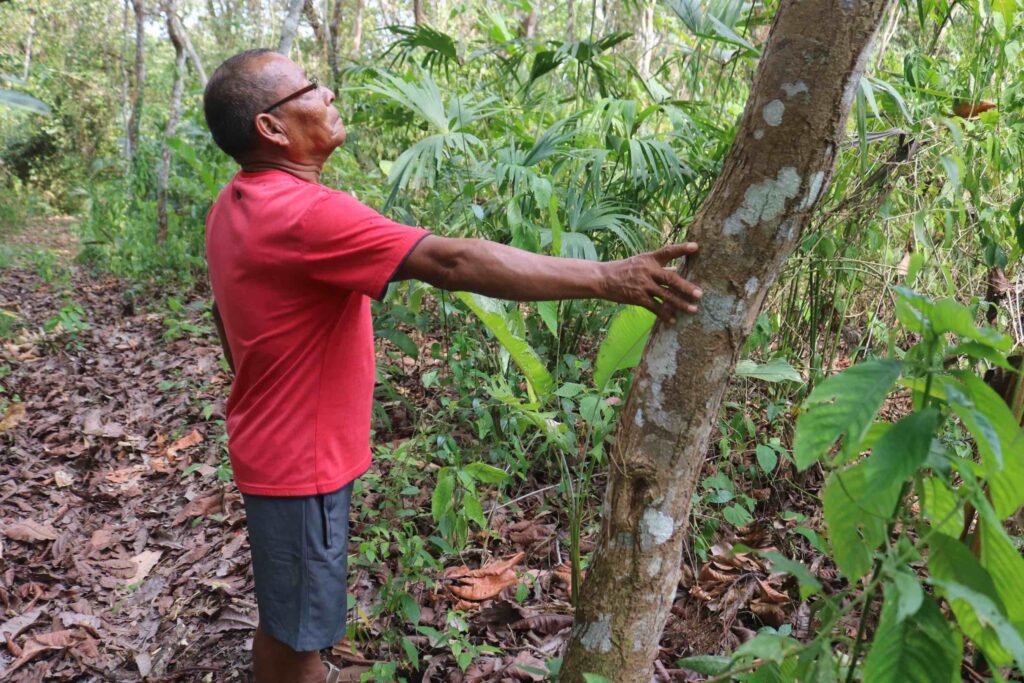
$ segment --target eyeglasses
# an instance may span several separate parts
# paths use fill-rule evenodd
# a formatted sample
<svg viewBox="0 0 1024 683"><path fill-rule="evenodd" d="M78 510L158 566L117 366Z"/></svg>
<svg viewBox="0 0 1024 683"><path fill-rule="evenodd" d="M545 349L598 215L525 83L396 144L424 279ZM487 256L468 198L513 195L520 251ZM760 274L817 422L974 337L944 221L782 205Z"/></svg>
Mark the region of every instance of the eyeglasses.
<svg viewBox="0 0 1024 683"><path fill-rule="evenodd" d="M307 93L318 89L319 87L318 79L312 78L310 84L295 92L278 101L266 108L260 112L265 114L282 105Z"/></svg>

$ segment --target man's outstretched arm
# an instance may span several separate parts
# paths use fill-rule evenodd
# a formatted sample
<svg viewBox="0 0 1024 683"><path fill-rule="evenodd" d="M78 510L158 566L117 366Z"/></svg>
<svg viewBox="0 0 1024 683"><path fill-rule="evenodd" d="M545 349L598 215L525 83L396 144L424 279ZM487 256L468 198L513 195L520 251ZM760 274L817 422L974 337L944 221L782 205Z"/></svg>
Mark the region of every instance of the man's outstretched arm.
<svg viewBox="0 0 1024 683"><path fill-rule="evenodd" d="M693 313L697 311L696 302L703 296L700 289L666 266L673 260L698 252L697 243L670 245L655 251L616 261L598 262L540 255L486 240L428 236L416 247L396 273L394 280L418 279L440 288L455 291L469 291L493 297L521 301L598 298L620 303L642 306L652 311L664 321L671 323L678 312Z"/></svg>

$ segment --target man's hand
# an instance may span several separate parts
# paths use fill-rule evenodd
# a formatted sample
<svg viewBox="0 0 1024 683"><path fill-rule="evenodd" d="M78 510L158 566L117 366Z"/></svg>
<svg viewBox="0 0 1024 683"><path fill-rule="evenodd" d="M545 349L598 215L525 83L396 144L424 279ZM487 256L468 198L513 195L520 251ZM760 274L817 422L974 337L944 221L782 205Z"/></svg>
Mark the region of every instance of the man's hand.
<svg viewBox="0 0 1024 683"><path fill-rule="evenodd" d="M691 242L666 246L654 252L645 253L626 259L604 263L605 284L602 298L619 303L642 306L653 312L665 323L675 324L677 312L692 314L697 311L696 303L703 296L700 288L686 280L673 269L666 267L670 262L684 256L698 253L698 244Z"/></svg>

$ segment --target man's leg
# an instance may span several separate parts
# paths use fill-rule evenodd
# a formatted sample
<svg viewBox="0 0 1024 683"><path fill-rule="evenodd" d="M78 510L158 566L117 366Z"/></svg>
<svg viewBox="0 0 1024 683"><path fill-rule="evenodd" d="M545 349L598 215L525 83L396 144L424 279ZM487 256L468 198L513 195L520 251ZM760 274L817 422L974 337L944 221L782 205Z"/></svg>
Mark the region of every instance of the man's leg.
<svg viewBox="0 0 1024 683"><path fill-rule="evenodd" d="M267 634L258 626L253 643L253 670L255 683L323 683L326 679L327 669L321 661L319 651L305 652L298 652Z"/></svg>

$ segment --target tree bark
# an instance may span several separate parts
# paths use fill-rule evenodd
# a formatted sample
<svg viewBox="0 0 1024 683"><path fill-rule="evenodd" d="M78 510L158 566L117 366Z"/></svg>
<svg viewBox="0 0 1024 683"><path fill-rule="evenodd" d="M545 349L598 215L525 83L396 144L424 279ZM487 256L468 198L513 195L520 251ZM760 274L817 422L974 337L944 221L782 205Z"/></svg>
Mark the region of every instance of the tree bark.
<svg viewBox="0 0 1024 683"><path fill-rule="evenodd" d="M35 34L36 14L34 10L30 10L30 21L25 44L24 61L22 79L27 82L29 78L31 65L33 54L33 42Z"/></svg>
<svg viewBox="0 0 1024 683"><path fill-rule="evenodd" d="M333 0L333 6L330 0L325 0L324 15L328 45L327 50L327 61L331 76L331 84L333 88L337 89L339 85L340 73L338 58L339 42L339 31L341 16L341 0Z"/></svg>
<svg viewBox="0 0 1024 683"><path fill-rule="evenodd" d="M303 8L303 14L313 30L316 39L322 50L325 60L330 60L330 36L325 24L321 21L314 5L313 0L305 0Z"/></svg>
<svg viewBox="0 0 1024 683"><path fill-rule="evenodd" d="M355 10L353 18L353 29L352 40L349 53L352 59L357 59L361 48L361 44L365 5L365 0L355 0Z"/></svg>
<svg viewBox="0 0 1024 683"><path fill-rule="evenodd" d="M200 81L201 86L205 89L208 79L201 60L181 22L173 8L173 3L167 8L169 34L172 33L172 41L175 40L174 36L177 36L176 40L182 44L188 59L192 65Z"/></svg>
<svg viewBox="0 0 1024 683"><path fill-rule="evenodd" d="M164 7L167 19L168 32L175 50L175 78L172 88L171 99L158 168L157 177L157 243L163 245L166 241L168 230L168 218L167 207L171 161L171 151L168 141L174 137L180 117L187 54L183 37L175 28L176 13L175 0L167 0Z"/></svg>
<svg viewBox="0 0 1024 683"><path fill-rule="evenodd" d="M282 27L282 31L277 51L287 56L290 52L291 48L298 26L305 0L289 0L289 9Z"/></svg>
<svg viewBox="0 0 1024 683"><path fill-rule="evenodd" d="M654 27L654 17L655 9L653 0L649 0L641 6L641 20L640 29L641 51L637 66L637 72L644 81L650 79L652 58L657 38Z"/></svg>
<svg viewBox="0 0 1024 683"><path fill-rule="evenodd" d="M144 46L145 36L145 7L144 0L131 0L135 18L135 47L133 89L131 99L131 110L127 125L126 146L126 157L128 168L132 168L138 144L140 128L145 76Z"/></svg>
<svg viewBox="0 0 1024 683"><path fill-rule="evenodd" d="M422 0L414 0L414 20L415 26L420 26L425 23L425 19Z"/></svg>
<svg viewBox="0 0 1024 683"><path fill-rule="evenodd" d="M621 683L648 683L680 577L682 546L687 535L690 506L705 456L709 435L738 355L771 287L830 181L852 103L874 36L889 0L781 0L734 143L712 192L697 214L688 238L701 243L702 252L683 267L685 276L703 287L704 295L698 315L681 317L676 327L656 324L635 377L612 452L599 541L584 582L562 669L562 681L578 683L588 671Z"/></svg>

